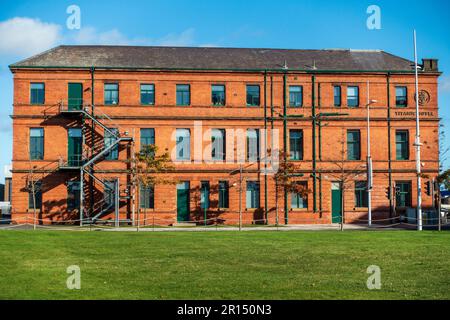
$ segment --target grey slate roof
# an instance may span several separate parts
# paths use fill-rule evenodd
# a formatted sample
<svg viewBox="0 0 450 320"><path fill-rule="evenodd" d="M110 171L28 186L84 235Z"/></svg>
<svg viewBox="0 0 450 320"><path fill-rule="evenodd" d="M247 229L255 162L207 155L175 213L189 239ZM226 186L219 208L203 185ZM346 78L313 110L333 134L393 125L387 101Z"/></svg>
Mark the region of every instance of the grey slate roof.
<svg viewBox="0 0 450 320"><path fill-rule="evenodd" d="M282 68L285 62L290 70L313 70L313 64L320 71L328 70L363 71L413 71L412 61L378 50L307 50L285 49L236 48L194 47L168 47L146 46L71 46L63 45L11 65L10 68L25 67L98 67L172 69L212 69L235 70L264 69L274 70Z"/></svg>

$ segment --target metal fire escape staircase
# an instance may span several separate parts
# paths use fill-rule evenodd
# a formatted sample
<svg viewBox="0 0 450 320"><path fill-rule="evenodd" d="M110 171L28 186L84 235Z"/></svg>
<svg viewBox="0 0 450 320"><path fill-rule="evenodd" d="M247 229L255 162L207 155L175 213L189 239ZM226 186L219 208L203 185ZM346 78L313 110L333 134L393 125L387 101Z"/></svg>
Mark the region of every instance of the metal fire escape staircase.
<svg viewBox="0 0 450 320"><path fill-rule="evenodd" d="M120 196L119 179L115 179L113 187L95 175L92 170L94 165L104 159L115 147L119 146L122 142L131 143L134 139L126 134L122 135L119 130L117 131L112 130L102 122L104 121L112 122L111 118L106 115L97 111L95 117L91 112L92 106L83 104L78 107L71 107L60 101L59 110L59 114L67 116L76 116L82 121L82 137L83 143L82 154L79 161L66 161L61 160L59 164L59 170L80 170L80 224L87 223L95 223L100 220L106 214L114 211L116 224L119 224L119 208ZM108 145L104 144L91 154L85 150L84 146L85 140L86 127L86 120L90 120L92 126L95 124L102 128L104 133L108 133L111 139ZM88 176L103 187L104 195L102 201L95 201L94 206L88 210L84 203L84 175ZM93 145L95 140L91 136Z"/></svg>

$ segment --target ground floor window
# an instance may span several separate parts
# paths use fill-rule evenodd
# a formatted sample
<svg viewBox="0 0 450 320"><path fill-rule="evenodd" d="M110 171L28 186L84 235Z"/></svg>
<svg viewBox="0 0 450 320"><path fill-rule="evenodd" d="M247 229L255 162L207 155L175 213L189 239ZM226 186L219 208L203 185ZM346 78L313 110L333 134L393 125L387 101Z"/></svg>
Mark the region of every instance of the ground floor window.
<svg viewBox="0 0 450 320"><path fill-rule="evenodd" d="M78 181L69 181L67 185L67 209L70 210L78 209L80 206L80 182Z"/></svg>
<svg viewBox="0 0 450 320"><path fill-rule="evenodd" d="M259 203L260 199L259 188L259 182L255 181L248 181L247 183L246 196L246 208L248 209L255 208L259 208L260 204Z"/></svg>
<svg viewBox="0 0 450 320"><path fill-rule="evenodd" d="M395 184L396 185L395 189L396 193L396 206L399 207L410 207L412 206L411 195L411 182L407 181L400 181Z"/></svg>
<svg viewBox="0 0 450 320"><path fill-rule="evenodd" d="M308 205L307 196L306 192L302 192L298 191L300 192L291 192L291 208L296 209L307 209ZM301 181L297 182L301 190L307 190L307 182L305 181Z"/></svg>
<svg viewBox="0 0 450 320"><path fill-rule="evenodd" d="M355 207L359 207L362 208L368 207L368 201L367 182L365 181L356 181L355 184Z"/></svg>
<svg viewBox="0 0 450 320"><path fill-rule="evenodd" d="M209 181L202 181L201 184L201 199L200 197L201 207L202 209L206 209L209 208L209 204L210 186Z"/></svg>
<svg viewBox="0 0 450 320"><path fill-rule="evenodd" d="M154 186L152 185L145 185L141 184L140 187L140 208L143 209L153 209L154 207Z"/></svg>
<svg viewBox="0 0 450 320"><path fill-rule="evenodd" d="M40 181L35 181L34 183L30 182L28 186L29 195L28 202L28 208L31 209L41 209L42 205L42 182Z"/></svg>
<svg viewBox="0 0 450 320"><path fill-rule="evenodd" d="M229 208L229 188L228 181L219 181L219 208Z"/></svg>

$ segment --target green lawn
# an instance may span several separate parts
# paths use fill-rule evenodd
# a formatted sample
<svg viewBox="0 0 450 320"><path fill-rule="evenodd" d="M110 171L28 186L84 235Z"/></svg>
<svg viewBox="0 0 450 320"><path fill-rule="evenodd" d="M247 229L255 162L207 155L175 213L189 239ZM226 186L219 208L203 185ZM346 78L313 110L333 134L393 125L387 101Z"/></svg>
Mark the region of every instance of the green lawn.
<svg viewBox="0 0 450 320"><path fill-rule="evenodd" d="M272 231L222 232L99 232L23 231L1 230L0 235L0 299L324 299L450 299L450 232L381 231L367 232L362 231L280 232ZM382 290L368 290L366 286L367 275L366 270L369 265L378 265L381 269ZM78 265L81 269L81 290L70 290L66 288L66 268L70 265Z"/></svg>

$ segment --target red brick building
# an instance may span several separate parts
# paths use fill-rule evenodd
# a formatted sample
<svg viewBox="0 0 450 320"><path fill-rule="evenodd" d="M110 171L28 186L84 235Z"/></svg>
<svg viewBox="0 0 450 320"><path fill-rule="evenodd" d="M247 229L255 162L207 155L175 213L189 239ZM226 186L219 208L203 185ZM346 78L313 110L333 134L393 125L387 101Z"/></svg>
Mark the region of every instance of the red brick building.
<svg viewBox="0 0 450 320"><path fill-rule="evenodd" d="M117 219L124 223L171 224L182 221L198 221L207 218L226 223L238 223L240 209L244 223L275 222L277 199L279 223L338 223L344 210L344 221L362 221L367 218L366 167L367 101L376 100L370 107L371 145L374 177L372 203L374 220L397 216L416 205L415 137L415 98L413 62L381 51L347 50L305 50L101 46L61 46L9 66L14 76L12 217L19 222L33 217L36 208L41 223L65 220L107 221ZM437 82L439 75L437 60L424 59L419 76L423 188L438 174L438 101ZM146 144L154 144L172 154L175 172L164 174L175 183L142 188L133 183L130 160ZM286 192L276 194L273 175L265 175L265 142L270 150L285 150L296 169L295 178L310 191L307 196ZM423 203L425 207L433 207L433 197L424 192ZM242 164L242 181L238 171Z"/></svg>

